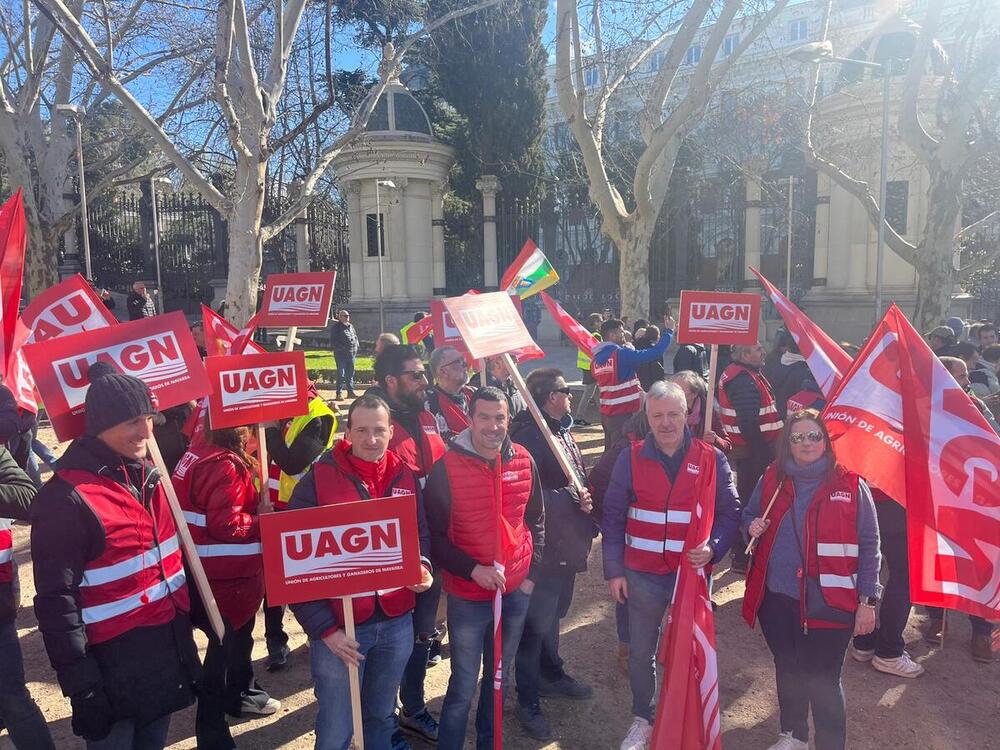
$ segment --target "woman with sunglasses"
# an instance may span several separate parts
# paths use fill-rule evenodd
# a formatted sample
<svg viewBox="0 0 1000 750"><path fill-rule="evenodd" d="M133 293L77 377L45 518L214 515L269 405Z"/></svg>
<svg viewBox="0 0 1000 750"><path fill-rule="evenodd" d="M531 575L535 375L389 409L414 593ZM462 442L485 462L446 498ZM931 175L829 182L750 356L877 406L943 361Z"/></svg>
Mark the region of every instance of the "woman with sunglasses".
<svg viewBox="0 0 1000 750"><path fill-rule="evenodd" d="M816 750L843 750L846 746L846 708L840 673L851 637L870 633L875 627L875 608L882 590L878 577L881 564L877 520L870 490L861 478L838 464L825 426L816 410L806 409L791 414L778 443L776 460L764 473L743 513L743 526L756 545L747 578L743 614L750 626L759 620L765 640L774 657L781 729L778 740L768 750L807 750L809 735L808 715L812 709Z"/></svg>

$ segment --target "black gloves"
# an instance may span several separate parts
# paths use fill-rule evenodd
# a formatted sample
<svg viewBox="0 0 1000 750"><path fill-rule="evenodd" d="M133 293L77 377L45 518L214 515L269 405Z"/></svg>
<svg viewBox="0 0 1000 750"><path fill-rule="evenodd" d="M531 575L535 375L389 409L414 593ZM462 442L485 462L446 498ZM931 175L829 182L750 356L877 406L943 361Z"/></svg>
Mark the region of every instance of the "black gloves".
<svg viewBox="0 0 1000 750"><path fill-rule="evenodd" d="M95 741L103 739L108 736L115 721L115 716L107 697L101 688L95 688L85 693L71 697L72 715L72 729L75 735L79 736L89 741Z"/></svg>

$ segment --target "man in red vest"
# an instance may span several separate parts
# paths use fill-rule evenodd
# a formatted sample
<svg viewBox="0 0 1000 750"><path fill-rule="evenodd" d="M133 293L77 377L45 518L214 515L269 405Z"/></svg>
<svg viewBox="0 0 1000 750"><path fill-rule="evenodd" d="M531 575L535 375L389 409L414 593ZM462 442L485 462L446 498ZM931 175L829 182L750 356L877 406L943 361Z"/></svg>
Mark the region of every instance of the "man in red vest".
<svg viewBox="0 0 1000 750"><path fill-rule="evenodd" d="M445 444L439 433L435 417L426 409L428 384L427 373L417 350L411 345L389 345L376 357L374 369L378 384L367 392L382 399L390 406L392 433L388 447L412 470L422 486L432 466L445 453ZM400 728L433 742L437 739L438 723L426 708L424 688L429 652L436 633L437 613L441 589L440 581L436 580L431 588L417 596L413 619L415 642L400 690L402 709L400 716ZM393 741L399 744L404 740L397 734Z"/></svg>
<svg viewBox="0 0 1000 750"><path fill-rule="evenodd" d="M762 372L767 351L761 344L733 346L731 351L732 361L725 369L720 379L718 392L722 425L727 437L733 445L730 455L737 477L737 487L741 500L748 501L758 481L774 457L774 447L778 439L783 423L777 407L772 387ZM744 545L736 544L732 552L732 571L744 574L748 568Z"/></svg>
<svg viewBox="0 0 1000 750"><path fill-rule="evenodd" d="M387 403L369 392L357 399L349 409L345 437L321 457L295 489L289 506L291 510L409 494L416 496L424 578L418 586L375 593L351 599L357 629L353 640L343 631L343 600L323 600L290 605L292 610L310 639L310 656L318 708L316 724L316 748L340 748L348 746L353 732L348 667L351 663L361 667L364 738L365 747L410 750L405 738L393 739L395 701L405 667L414 646L412 616L416 594L427 590L432 583L428 536L420 493L414 473L388 446L394 432Z"/></svg>
<svg viewBox="0 0 1000 750"><path fill-rule="evenodd" d="M594 349L591 371L598 385L600 394L600 409L605 445L609 445L617 438L622 426L632 414L640 411L642 404L642 391L636 372L638 366L662 358L673 338L674 320L668 313L663 316L663 333L655 345L645 349L637 350L625 347L625 323L619 319L610 319L603 322L600 331L603 341Z"/></svg>
<svg viewBox="0 0 1000 750"><path fill-rule="evenodd" d="M154 749L165 746L171 714L194 702L194 682L201 672L189 617L189 598L178 536L161 481L166 481L146 458L154 420L160 417L151 393L141 380L117 372L112 365L97 361L88 371L89 386L85 403L85 435L72 443L60 459L58 471L39 493L32 507L32 554L36 592L34 607L48 656L64 694L71 699L73 732L87 740L88 750L138 747Z"/></svg>
<svg viewBox="0 0 1000 750"><path fill-rule="evenodd" d="M430 359L430 367L435 385L428 389L428 409L435 416L439 432L444 439L449 440L469 426L468 404L474 391L469 385L468 365L463 354L454 347L445 346L433 350Z"/></svg>
<svg viewBox="0 0 1000 750"><path fill-rule="evenodd" d="M719 562L737 537L740 520L740 505L727 459L721 451L694 437L687 426L687 401L683 390L675 382L656 382L646 397L645 409L650 431L646 438L623 450L615 465L603 505L603 570L613 599L620 604L627 602L629 629L629 678L633 699L632 708L635 718L620 750L642 750L650 740L655 687L653 661L663 615L672 598L678 566L687 564L699 567ZM715 517L709 542L701 548L684 551L695 501L714 497Z"/></svg>
<svg viewBox="0 0 1000 750"><path fill-rule="evenodd" d="M493 609L496 590L502 591L502 661L506 671L514 661L544 543L544 515L542 491L535 463L526 449L508 440L509 408L504 392L491 386L477 390L470 405L471 426L452 441L447 452L432 470L424 491L434 561L443 571L444 587L448 595L449 636L452 673L442 708L438 750L463 750L468 716L483 663L493 665ZM488 666L481 686L476 720L477 750L493 748L493 683Z"/></svg>

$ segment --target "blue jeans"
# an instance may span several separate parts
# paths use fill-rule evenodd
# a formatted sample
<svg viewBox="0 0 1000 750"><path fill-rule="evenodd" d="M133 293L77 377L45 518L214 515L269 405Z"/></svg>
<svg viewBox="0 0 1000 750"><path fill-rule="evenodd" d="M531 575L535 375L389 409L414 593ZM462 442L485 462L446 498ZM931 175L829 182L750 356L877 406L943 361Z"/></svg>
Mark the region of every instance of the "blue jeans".
<svg viewBox="0 0 1000 750"><path fill-rule="evenodd" d="M0 625L0 717L5 723L13 745L19 750L54 750L54 745L43 716L26 687L21 648L18 640L15 621Z"/></svg>
<svg viewBox="0 0 1000 750"><path fill-rule="evenodd" d="M364 743L367 748L389 748L395 725L396 696L405 666L413 645L412 616L408 613L402 616L357 625L355 639L364 658L359 668ZM353 730L348 667L320 640L310 640L310 660L318 707L315 750L346 750L350 746Z"/></svg>
<svg viewBox="0 0 1000 750"><path fill-rule="evenodd" d="M346 386L346 391L353 392L354 386L355 358L349 351L334 351L337 373L336 389L339 393Z"/></svg>
<svg viewBox="0 0 1000 750"><path fill-rule="evenodd" d="M634 715L653 722L653 700L655 692L655 658L662 620L667 606L672 598L677 574L660 575L626 570L628 589L627 609L629 632L629 679L633 698L632 709Z"/></svg>
<svg viewBox="0 0 1000 750"><path fill-rule="evenodd" d="M169 714L145 725L137 726L134 720L129 719L116 722L113 726L108 736L98 741L86 741L86 750L161 750L165 747L171 718Z"/></svg>
<svg viewBox="0 0 1000 750"><path fill-rule="evenodd" d="M473 695L482 670L484 677L481 683L476 720L477 750L488 750L493 747L493 625L493 601L469 601L455 595L448 595L448 617L451 667L452 671L441 712L438 746L439 750L462 750L465 743L466 728ZM502 659L504 670L502 688L505 695L507 682L506 675L517 649L531 597L518 589L502 597Z"/></svg>
<svg viewBox="0 0 1000 750"><path fill-rule="evenodd" d="M427 662L432 641L431 637L435 631L438 607L441 594L441 575L434 576L434 583L430 589L416 595L416 602L413 614L414 647L405 669L400 687L400 700L403 712L409 716L416 714L425 708L425 697L424 686L427 669Z"/></svg>
<svg viewBox="0 0 1000 750"><path fill-rule="evenodd" d="M542 678L553 683L564 676L563 661L558 653L560 622L567 613L572 601L576 576L574 572L557 571L541 574L532 593L516 658L515 671L518 700L522 705L529 706L539 703L539 683Z"/></svg>

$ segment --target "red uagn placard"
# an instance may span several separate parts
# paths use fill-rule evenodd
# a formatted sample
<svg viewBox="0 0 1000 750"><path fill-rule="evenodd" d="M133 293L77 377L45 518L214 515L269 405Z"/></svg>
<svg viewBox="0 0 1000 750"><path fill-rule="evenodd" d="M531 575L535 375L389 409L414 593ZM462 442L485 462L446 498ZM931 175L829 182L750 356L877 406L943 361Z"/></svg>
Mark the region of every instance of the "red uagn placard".
<svg viewBox="0 0 1000 750"><path fill-rule="evenodd" d="M262 327L325 327L328 322L336 275L334 271L305 273L271 274L267 277L262 306L257 318L258 325Z"/></svg>
<svg viewBox="0 0 1000 750"><path fill-rule="evenodd" d="M137 377L148 385L161 409L199 398L210 391L209 382L197 348L182 312L172 312L167 314L65 336L25 346L23 352L57 436L62 441L73 439L84 432L84 403L89 384L87 373L89 366L100 359L111 362L123 373Z"/></svg>
<svg viewBox="0 0 1000 750"><path fill-rule="evenodd" d="M205 363L212 391L209 400L210 423L214 429L261 423L302 415L308 411L307 377L304 351L215 356L206 358Z"/></svg>
<svg viewBox="0 0 1000 750"><path fill-rule="evenodd" d="M722 344L757 344L760 318L761 296L754 294L683 290L681 294L678 333L678 342L683 343Z"/></svg>
<svg viewBox="0 0 1000 750"><path fill-rule="evenodd" d="M422 580L415 495L408 493L397 496L267 514L259 517L267 596L270 604L285 604L347 596L417 584Z"/></svg>
<svg viewBox="0 0 1000 750"><path fill-rule="evenodd" d="M504 291L484 294L469 294L459 297L449 298L441 301L466 348L476 360L521 349L536 347L510 295ZM445 332L449 337L454 332L445 326ZM439 343L435 335L435 347Z"/></svg>

